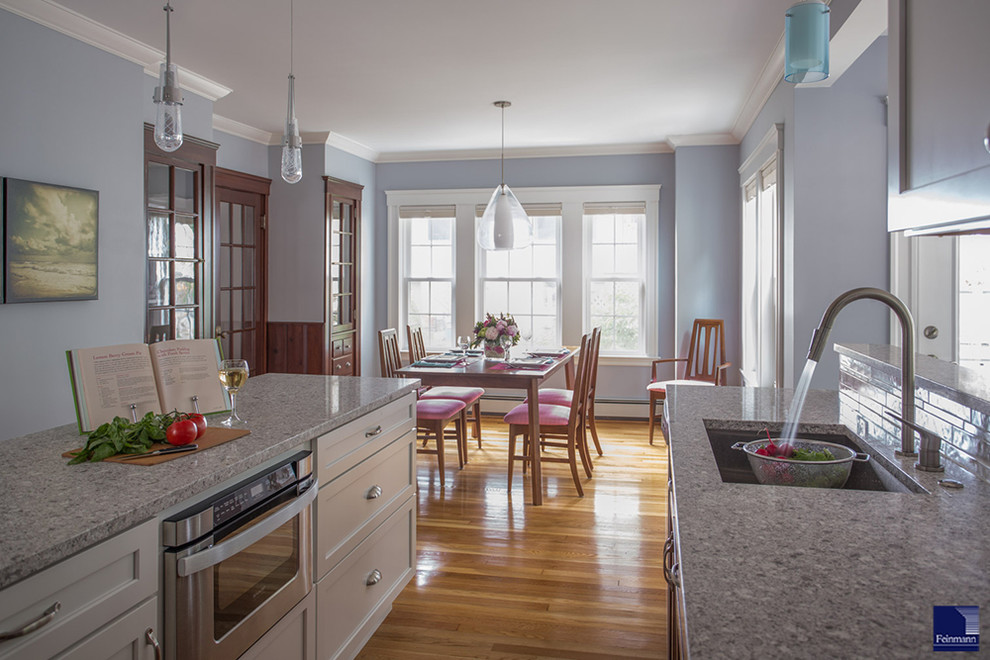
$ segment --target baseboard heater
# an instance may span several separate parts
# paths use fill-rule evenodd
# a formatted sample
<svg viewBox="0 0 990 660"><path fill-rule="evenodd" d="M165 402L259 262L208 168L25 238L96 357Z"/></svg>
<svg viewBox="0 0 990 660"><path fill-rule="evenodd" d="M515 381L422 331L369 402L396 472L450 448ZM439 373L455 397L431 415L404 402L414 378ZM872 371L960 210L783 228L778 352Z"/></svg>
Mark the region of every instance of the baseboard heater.
<svg viewBox="0 0 990 660"><path fill-rule="evenodd" d="M596 398L595 403L596 419L648 419L649 400L602 398ZM504 415L517 405L523 402L525 397L521 395L485 394L482 398L482 415Z"/></svg>

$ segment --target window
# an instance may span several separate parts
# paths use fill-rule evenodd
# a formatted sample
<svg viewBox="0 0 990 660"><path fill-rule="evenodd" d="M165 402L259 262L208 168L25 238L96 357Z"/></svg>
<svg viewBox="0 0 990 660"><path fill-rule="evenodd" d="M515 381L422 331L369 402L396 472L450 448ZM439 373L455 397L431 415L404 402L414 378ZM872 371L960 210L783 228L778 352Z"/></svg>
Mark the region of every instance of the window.
<svg viewBox="0 0 990 660"><path fill-rule="evenodd" d="M990 326L990 268L985 257L990 253L990 236L982 235L964 235L958 237L958 361L961 366L990 371L990 342L988 330Z"/></svg>
<svg viewBox="0 0 990 660"><path fill-rule="evenodd" d="M778 192L778 166L782 144L782 126L775 126L768 134L740 169L742 193L742 264L741 281L742 361L741 369L744 386L779 386L783 384L782 319L780 315L782 255L780 202Z"/></svg>
<svg viewBox="0 0 990 660"><path fill-rule="evenodd" d="M454 250L454 207L433 208L403 207L400 211L403 253L401 259L403 271L402 299L406 324L421 327L425 345L431 348L453 346L455 339L453 335Z"/></svg>
<svg viewBox="0 0 990 660"><path fill-rule="evenodd" d="M646 283L645 253L647 244L645 234L646 214L645 203L626 207L610 205L586 204L584 210L586 227L587 301L589 327L602 327L601 350L613 353L645 354L644 314Z"/></svg>
<svg viewBox="0 0 990 660"><path fill-rule="evenodd" d="M513 316L521 331L520 349L561 345L560 300L561 279L560 248L561 214L558 206L555 210L527 207L526 211L533 225L533 242L528 248L506 251L479 251L481 267L480 271L481 309L495 314L505 312Z"/></svg>
<svg viewBox="0 0 990 660"><path fill-rule="evenodd" d="M480 213L491 196L491 189L387 191L389 246L388 326L403 332L406 324L423 326L427 349L449 349L459 335L469 332L484 314L505 312L515 317L523 334L519 346L548 347L580 344L581 336L599 324L603 327L603 357L645 363L657 350L657 258L659 243L659 185L653 185L523 188L513 189L534 224L534 242L529 248L513 251L482 251L476 244L475 232Z"/></svg>

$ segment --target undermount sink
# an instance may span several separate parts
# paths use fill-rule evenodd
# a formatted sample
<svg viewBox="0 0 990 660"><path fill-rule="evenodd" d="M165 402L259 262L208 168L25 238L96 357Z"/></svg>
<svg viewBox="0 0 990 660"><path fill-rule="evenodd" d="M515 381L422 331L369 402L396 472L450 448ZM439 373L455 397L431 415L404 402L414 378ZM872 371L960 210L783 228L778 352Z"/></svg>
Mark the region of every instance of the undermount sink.
<svg viewBox="0 0 990 660"><path fill-rule="evenodd" d="M870 454L870 461L852 463L850 475L843 489L908 493L928 493L923 487L887 458L861 443L855 436L847 432L813 433L798 430L799 437L834 443L848 447L859 453ZM736 442L748 442L759 439L765 435L762 430L765 425L760 425L759 430L742 430L719 428L718 422L706 420L706 430L722 482L759 485L744 451L731 449ZM766 425L774 437L779 436L781 429L779 425Z"/></svg>

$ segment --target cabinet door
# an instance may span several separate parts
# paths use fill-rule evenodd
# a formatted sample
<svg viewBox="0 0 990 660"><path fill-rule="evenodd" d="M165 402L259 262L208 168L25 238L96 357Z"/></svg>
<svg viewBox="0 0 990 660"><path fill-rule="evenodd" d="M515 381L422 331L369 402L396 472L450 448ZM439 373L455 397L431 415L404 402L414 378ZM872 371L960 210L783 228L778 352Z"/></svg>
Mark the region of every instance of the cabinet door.
<svg viewBox="0 0 990 660"><path fill-rule="evenodd" d="M990 156L984 144L990 122L990 86L985 83L990 64L990 43L985 33L990 23L990 4L984 0L889 0L889 122L888 230L892 231L931 226L990 216Z"/></svg>
<svg viewBox="0 0 990 660"><path fill-rule="evenodd" d="M325 176L326 245L325 325L327 353L326 362L326 373L337 375L360 375L359 325L360 315L360 231L362 186Z"/></svg>
<svg viewBox="0 0 990 660"><path fill-rule="evenodd" d="M109 660L152 660L156 659L155 644L160 644L160 635L157 628L157 598L153 598L109 624L63 654L56 656L56 660L90 660L94 658L105 658Z"/></svg>
<svg viewBox="0 0 990 660"><path fill-rule="evenodd" d="M267 660L273 658L280 660L316 660L316 592L312 589L309 594L274 626L238 660Z"/></svg>

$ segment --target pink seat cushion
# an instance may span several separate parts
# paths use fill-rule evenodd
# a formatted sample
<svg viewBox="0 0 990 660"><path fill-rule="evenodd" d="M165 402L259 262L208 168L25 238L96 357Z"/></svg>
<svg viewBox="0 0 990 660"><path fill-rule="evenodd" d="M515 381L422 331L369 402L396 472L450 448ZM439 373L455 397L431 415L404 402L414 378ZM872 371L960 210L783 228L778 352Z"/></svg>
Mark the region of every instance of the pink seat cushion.
<svg viewBox="0 0 990 660"><path fill-rule="evenodd" d="M541 403L563 406L570 406L572 401L573 394L573 390L552 388L544 388L539 390L538 400Z"/></svg>
<svg viewBox="0 0 990 660"><path fill-rule="evenodd" d="M448 419L455 416L465 408L465 404L461 401L450 399L422 399L417 402L417 418L425 420L439 420Z"/></svg>
<svg viewBox="0 0 990 660"><path fill-rule="evenodd" d="M648 385L648 391L653 391L666 392L667 385L681 385L704 386L714 386L714 383L707 381L684 379L674 379L676 380L658 381Z"/></svg>
<svg viewBox="0 0 990 660"><path fill-rule="evenodd" d="M562 406L541 403L539 406L539 422L542 425L555 426L566 426L569 420L570 408ZM529 409L528 404L520 404L512 409L504 418L505 423L522 425L529 423Z"/></svg>
<svg viewBox="0 0 990 660"><path fill-rule="evenodd" d="M437 398L458 400L464 402L466 406L471 406L484 395L485 390L481 388L471 387L450 387L445 386L430 388L420 394L420 399L432 399Z"/></svg>

